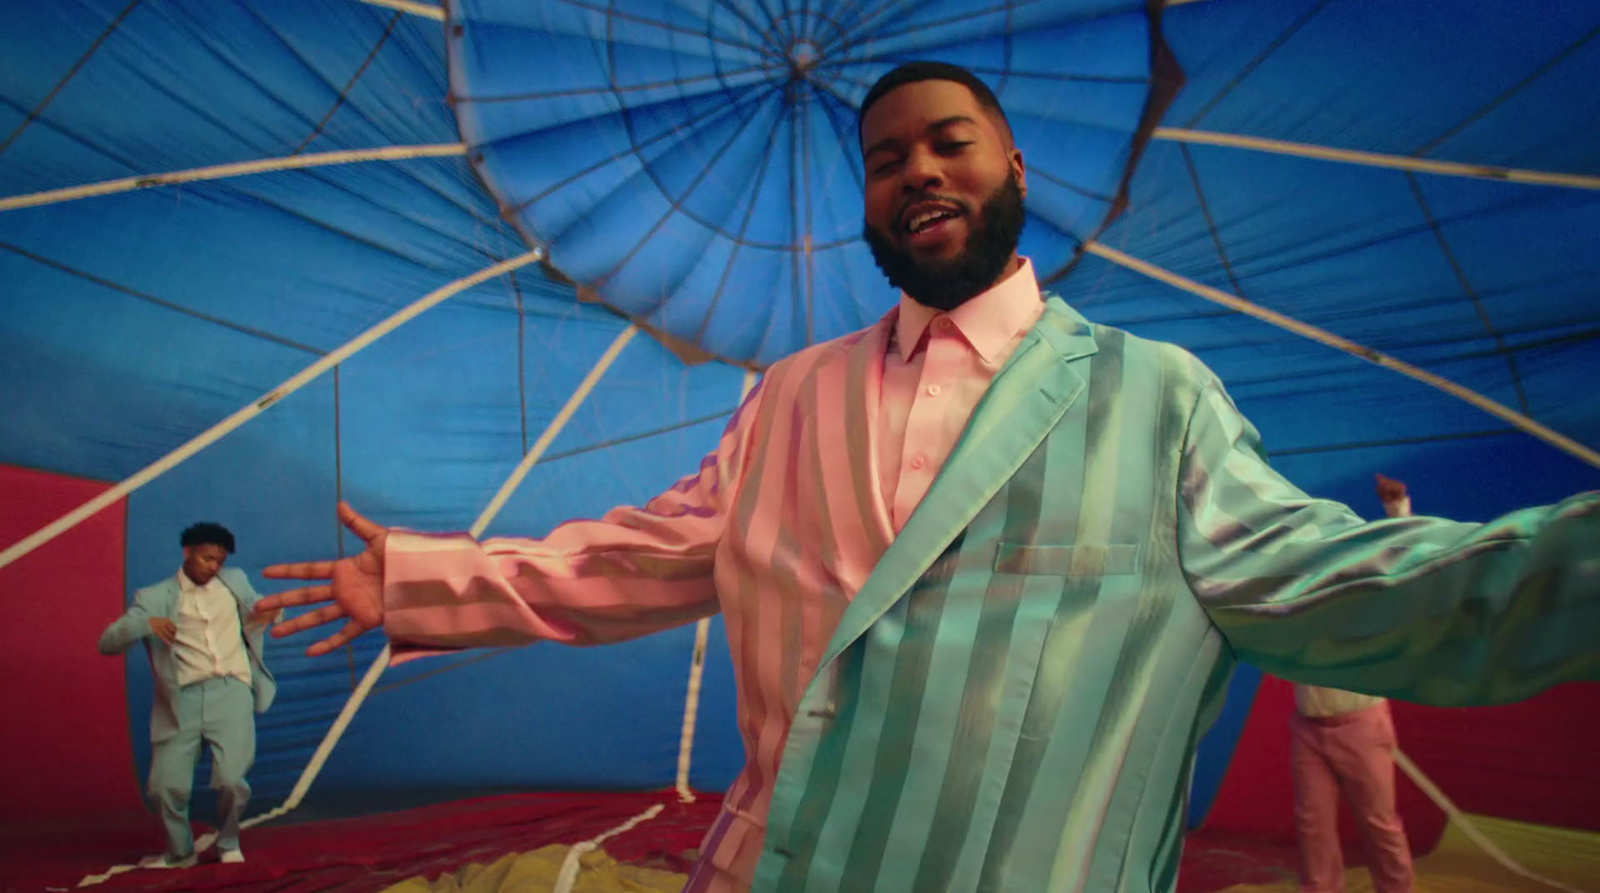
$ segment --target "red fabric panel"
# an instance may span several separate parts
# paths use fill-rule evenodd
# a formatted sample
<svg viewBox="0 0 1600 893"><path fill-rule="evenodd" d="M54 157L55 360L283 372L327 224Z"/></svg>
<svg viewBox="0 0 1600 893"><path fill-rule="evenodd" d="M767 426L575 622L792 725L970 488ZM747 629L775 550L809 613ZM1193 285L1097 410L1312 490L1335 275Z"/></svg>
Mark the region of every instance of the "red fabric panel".
<svg viewBox="0 0 1600 893"><path fill-rule="evenodd" d="M696 804L679 804L674 792L638 793L521 794L468 800L356 819L269 826L244 832L242 843L249 862L229 867L209 862L185 871L135 871L115 876L96 890L225 891L232 893L372 893L416 875L434 879L472 862L487 864L508 853L530 851L552 843L574 843L597 836L658 803L666 806L661 815L604 844L607 852L619 861L686 873L689 851L697 848L721 804L718 794L701 794ZM128 864L160 847L159 836L147 824L125 820L87 824L76 831L0 836L0 891L7 893L76 885L85 875L102 873L114 864ZM1293 876L1294 849L1203 830L1189 837L1179 875L1178 893L1212 893L1238 883L1279 881Z"/></svg>
<svg viewBox="0 0 1600 893"><path fill-rule="evenodd" d="M0 571L0 591L5 621L0 627L0 750L0 825L47 822L70 818L90 807L104 814L144 812L132 766L123 659L100 656L95 647L103 628L124 611L125 502L118 502ZM108 488L102 483L0 465L0 543L11 545Z"/></svg>
<svg viewBox="0 0 1600 893"><path fill-rule="evenodd" d="M1263 676L1251 714L1241 735L1228 773L1205 823L1205 830L1226 836L1242 836L1268 844L1295 845L1294 796L1290 759L1289 719L1294 710L1293 685L1275 677ZM1435 848L1446 824L1446 817L1404 774L1397 771L1397 803L1413 853L1419 857ZM1352 864L1360 864L1359 837L1347 810L1341 809L1341 837ZM1401 750L1414 757L1411 736L1413 723L1402 723L1397 711L1397 733ZM1452 794L1450 787L1440 782L1447 794Z"/></svg>
<svg viewBox="0 0 1600 893"><path fill-rule="evenodd" d="M1595 747L1600 740L1600 683L1573 683L1557 687L1522 703L1487 708L1449 709L1395 703L1394 712L1401 749L1465 812L1508 818L1540 824L1600 831L1600 762L1595 759Z"/></svg>

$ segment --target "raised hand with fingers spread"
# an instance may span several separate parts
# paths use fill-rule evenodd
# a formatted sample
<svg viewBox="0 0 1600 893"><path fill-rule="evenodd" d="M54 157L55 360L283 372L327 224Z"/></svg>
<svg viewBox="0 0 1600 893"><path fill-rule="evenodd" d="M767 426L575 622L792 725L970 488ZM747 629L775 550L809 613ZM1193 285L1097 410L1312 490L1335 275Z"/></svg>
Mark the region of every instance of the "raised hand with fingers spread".
<svg viewBox="0 0 1600 893"><path fill-rule="evenodd" d="M347 504L340 502L338 509L339 520L366 543L366 547L359 555L331 561L317 561L274 565L263 570L263 577L278 579L327 580L326 584L293 589L262 599L255 610L259 617L270 618L283 607L332 603L275 625L272 630L273 637L283 637L345 618L349 619L339 631L309 647L307 653L312 656L324 654L345 645L366 631L380 627L383 622L383 585L385 546L390 530L363 517Z"/></svg>

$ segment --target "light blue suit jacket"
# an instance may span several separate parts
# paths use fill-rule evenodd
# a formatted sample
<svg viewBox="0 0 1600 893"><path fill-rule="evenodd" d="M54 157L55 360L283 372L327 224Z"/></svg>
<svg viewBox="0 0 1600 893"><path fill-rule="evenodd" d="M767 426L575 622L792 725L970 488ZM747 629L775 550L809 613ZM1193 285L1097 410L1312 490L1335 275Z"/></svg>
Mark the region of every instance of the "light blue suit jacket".
<svg viewBox="0 0 1600 893"><path fill-rule="evenodd" d="M1195 743L1216 716L1236 660L1292 680L1442 705L1488 704L1525 698L1559 681L1600 677L1600 499L1595 493L1477 525L1420 517L1367 523L1342 505L1308 496L1266 465L1255 433L1209 370L1182 349L1095 326L1055 299L994 382L938 478L848 608L793 720L774 791L754 889L763 893L967 891L1165 893L1174 889ZM855 411L860 394L839 392L806 398Z"/></svg>
<svg viewBox="0 0 1600 893"><path fill-rule="evenodd" d="M122 617L110 624L99 641L99 652L109 655L122 653L138 641L144 640L147 646L152 672L156 681L151 720L151 741L165 741L177 732L178 724L175 709L178 687L177 666L171 647L151 633L149 622L153 616L177 621L179 586L175 574L164 581L136 591L133 603ZM256 713L263 713L272 704L276 691L275 681L264 661L263 634L267 625L252 622L252 611L260 597L253 589L245 573L235 568L224 568L217 576L235 599L250 665Z"/></svg>

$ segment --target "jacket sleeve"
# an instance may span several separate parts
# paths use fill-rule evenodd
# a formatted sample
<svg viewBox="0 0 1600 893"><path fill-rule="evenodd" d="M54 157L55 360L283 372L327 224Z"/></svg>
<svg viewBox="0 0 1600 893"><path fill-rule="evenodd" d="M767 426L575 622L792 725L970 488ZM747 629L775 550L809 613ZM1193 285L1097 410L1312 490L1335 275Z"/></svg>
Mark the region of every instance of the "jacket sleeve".
<svg viewBox="0 0 1600 893"><path fill-rule="evenodd" d="M231 568L224 571L226 585L234 592L246 609L245 627L250 628L258 628L263 629L281 620L285 613L281 608L273 618L257 618L254 613L255 604L263 597L252 587L248 574L241 570Z"/></svg>
<svg viewBox="0 0 1600 893"><path fill-rule="evenodd" d="M145 637L151 635L150 616L144 602L143 593L135 595L135 601L120 618L110 624L99 639L98 648L101 654L110 655L120 654Z"/></svg>
<svg viewBox="0 0 1600 893"><path fill-rule="evenodd" d="M561 525L543 539L498 538L477 542L466 534L432 535L395 531L387 541L385 568L385 629L398 653L419 647L429 650L521 644L543 640L582 645L620 641L688 623L717 612L712 560L725 528L729 507L747 457L761 388L758 384L727 426L717 448L702 461L699 470L641 507L617 507L598 520L578 520Z"/></svg>
<svg viewBox="0 0 1600 893"><path fill-rule="evenodd" d="M1202 388L1191 417L1180 466L1177 534L1180 561L1191 590L1241 660L1293 681L1441 705L1493 704L1523 699L1562 681L1600 678L1600 494L1579 495L1553 506L1525 509L1482 525L1411 516L1367 523L1342 504L1310 497L1272 470L1260 452L1258 435L1212 377Z"/></svg>

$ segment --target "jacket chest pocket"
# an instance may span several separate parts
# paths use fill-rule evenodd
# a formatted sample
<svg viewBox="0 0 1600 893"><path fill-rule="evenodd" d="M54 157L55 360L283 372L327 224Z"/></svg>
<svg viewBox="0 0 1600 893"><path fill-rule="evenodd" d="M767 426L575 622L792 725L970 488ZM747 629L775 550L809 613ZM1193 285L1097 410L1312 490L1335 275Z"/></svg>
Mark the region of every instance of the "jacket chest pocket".
<svg viewBox="0 0 1600 893"><path fill-rule="evenodd" d="M997 547L993 563L994 573L1047 576L1078 580L1099 577L1137 574L1141 549L1135 543L1110 544L1037 545L1003 542Z"/></svg>

